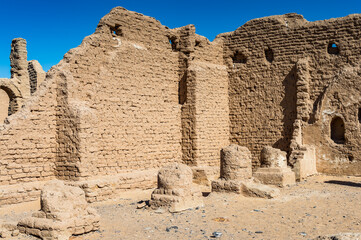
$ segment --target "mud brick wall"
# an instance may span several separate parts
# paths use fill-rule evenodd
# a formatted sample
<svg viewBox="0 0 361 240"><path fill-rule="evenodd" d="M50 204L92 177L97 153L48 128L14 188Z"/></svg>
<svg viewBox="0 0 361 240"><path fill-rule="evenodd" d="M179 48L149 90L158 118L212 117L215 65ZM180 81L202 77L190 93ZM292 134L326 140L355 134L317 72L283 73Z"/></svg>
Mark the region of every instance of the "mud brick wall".
<svg viewBox="0 0 361 240"><path fill-rule="evenodd" d="M26 47L27 43L25 39L19 38L15 38L17 39L13 39L11 46L10 60L11 70L11 78L20 90L22 93L23 98L26 98L30 96L29 71L28 73L27 49Z"/></svg>
<svg viewBox="0 0 361 240"><path fill-rule="evenodd" d="M36 91L37 87L37 74L35 70L34 69L33 64L29 62L28 67L29 76L30 92L32 94Z"/></svg>
<svg viewBox="0 0 361 240"><path fill-rule="evenodd" d="M321 97L315 116L317 120L314 124L307 125L303 129L303 143L316 146L317 164L317 171L325 173L343 175L360 175L361 171L361 134L360 136L361 128L361 71L360 67L345 67L333 78L332 82L325 90ZM337 124L333 122L338 119ZM336 132L336 137L332 135Z"/></svg>
<svg viewBox="0 0 361 240"><path fill-rule="evenodd" d="M91 203L94 202L98 202L116 198L119 193L129 190L136 189L147 189L156 188L157 184L157 176L158 170L152 169L148 170L126 173L121 173L110 176L103 176L89 180L73 182L72 185L78 186L84 190L87 201Z"/></svg>
<svg viewBox="0 0 361 240"><path fill-rule="evenodd" d="M195 154L194 160L196 160L197 166L219 166L220 162L220 150L229 144L228 91L228 83L227 72L225 66L203 62L192 61L189 67L188 79L194 78L192 81L195 86L195 123L194 136L196 141L194 146Z"/></svg>
<svg viewBox="0 0 361 240"><path fill-rule="evenodd" d="M219 165L219 150L229 143L228 122L227 78L226 69L223 65L223 54L222 41L211 43L205 38L195 34L194 26L171 30L161 24L153 18L119 8L115 8L101 20L94 34L86 37L81 45L65 54L64 59L49 72L44 83L26 103L24 109L15 114L9 125L5 125L0 141L4 141L2 152L4 159L1 163L2 184L14 184L24 181L37 181L54 178L66 180L81 180L98 176L122 174L152 169L155 171L167 163L182 161L182 121L181 84L182 74L190 72L194 75L193 80L185 78L186 84L195 83L194 88L190 87L188 93L195 96L194 101L185 99L192 110L188 116L194 122L188 136L192 139L191 149L197 152L192 158L196 165L215 166ZM141 186L141 182L134 185Z"/></svg>
<svg viewBox="0 0 361 240"><path fill-rule="evenodd" d="M315 145L319 171L328 173L359 174L361 154L359 133L361 128L360 72L358 68L361 52L361 15L356 15L324 21L309 22L295 13L252 20L233 32L221 34L212 42L196 34L194 25L190 25L176 29L169 29L153 18L118 7L101 19L95 33L85 38L80 46L69 51L61 62L52 68L44 81L31 96L26 56L26 42L20 39L15 40L11 54L12 76L21 77L17 85L25 83L28 92L16 113L11 115L0 130L0 191L12 185L10 198L0 197L5 202L15 201L18 192L20 201L33 200L39 193L39 188L28 187L25 194L20 188L20 184L28 182L40 182L55 178L79 182L89 194L88 201L99 201L113 195L118 191L130 188L148 188L154 186L156 173L159 168L170 162L184 162L192 166L213 168L206 170L215 173L214 169L218 168L220 149L232 142L249 148L252 152L254 168L258 166L260 151L266 144L289 152L295 120L302 121L303 144ZM345 143L340 144L330 141L330 123L335 116L342 118L345 124ZM44 79L37 74L37 85ZM85 185L91 180L93 185Z"/></svg>
<svg viewBox="0 0 361 240"><path fill-rule="evenodd" d="M220 163L220 150L229 145L229 117L228 94L228 80L227 69L224 65L223 54L223 41L216 40L211 43L204 40L202 36L197 36L195 43L195 47L194 58L191 62L189 68L189 76L195 78L195 103L196 125L195 129L197 140L197 160L198 166L214 166L219 167Z"/></svg>
<svg viewBox="0 0 361 240"><path fill-rule="evenodd" d="M84 39L83 43L77 48L70 51L65 57L64 71L68 71L70 76L66 80L67 101L71 110L77 115L77 127L69 127L78 133L79 145L75 150L79 152L79 163L74 170L78 168L80 176L84 178L99 175L116 174L125 170L132 171L154 168L158 168L167 163L181 160L181 133L180 106L178 102L178 53L173 51L168 37L171 31L153 18L119 8L115 8L101 20L94 34Z"/></svg>
<svg viewBox="0 0 361 240"><path fill-rule="evenodd" d="M225 61L228 68L228 73L230 81L229 90L229 97L231 130L231 141L249 148L253 155L253 166L259 166L259 153L263 146L270 145L288 151L293 129L293 123L297 116L296 107L296 77L293 68L299 59L309 57L309 71L310 77L309 92L312 109L320 94L339 70L343 66L359 64L361 45L360 39L361 29L361 17L357 15L351 15L343 18L312 22L305 21L302 16L295 14L287 14L282 16L275 16L252 20L247 23L232 33L222 34L218 37L225 39ZM339 53L335 54L329 52L329 46L335 43L339 49Z"/></svg>
<svg viewBox="0 0 361 240"><path fill-rule="evenodd" d="M0 157L1 161L0 168L0 186L12 184L38 181L51 179L55 177L54 170L56 155L56 113L55 109L57 104L56 97L56 84L54 80L49 77L47 84L44 84L37 92L27 103L24 107L15 114L8 117L8 123L2 126L0 132Z"/></svg>
<svg viewBox="0 0 361 240"><path fill-rule="evenodd" d="M43 186L47 181L35 181L37 182L22 183L11 185L2 185L0 188L0 206L12 204L15 204L23 202L34 201L38 200L40 198L41 190Z"/></svg>
<svg viewBox="0 0 361 240"><path fill-rule="evenodd" d="M176 49L180 49L180 94L185 95L180 99L182 106L182 160L189 165L200 167L219 166L220 158L220 150L229 144L229 134L228 81L227 70L223 63L223 40L210 42L204 37L195 34L195 29L193 25L189 25L178 29L179 39L175 38Z"/></svg>

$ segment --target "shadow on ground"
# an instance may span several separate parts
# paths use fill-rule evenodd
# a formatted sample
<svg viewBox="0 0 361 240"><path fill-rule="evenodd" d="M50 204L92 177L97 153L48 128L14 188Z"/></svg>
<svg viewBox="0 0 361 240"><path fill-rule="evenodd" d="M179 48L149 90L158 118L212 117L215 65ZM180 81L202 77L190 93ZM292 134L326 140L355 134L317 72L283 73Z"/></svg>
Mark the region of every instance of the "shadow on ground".
<svg viewBox="0 0 361 240"><path fill-rule="evenodd" d="M325 183L327 183L341 185L355 187L360 187L361 189L361 183L357 183L348 181L344 181L332 180L328 180L330 181L325 181Z"/></svg>

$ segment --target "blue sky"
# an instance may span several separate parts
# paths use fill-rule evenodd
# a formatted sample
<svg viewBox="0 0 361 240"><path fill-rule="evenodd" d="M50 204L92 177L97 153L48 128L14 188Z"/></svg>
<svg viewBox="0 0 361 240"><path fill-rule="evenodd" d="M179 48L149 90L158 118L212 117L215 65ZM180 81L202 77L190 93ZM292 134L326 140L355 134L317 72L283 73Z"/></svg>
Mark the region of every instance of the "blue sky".
<svg viewBox="0 0 361 240"><path fill-rule="evenodd" d="M3 32L0 36L0 77L10 77L10 63L9 59L11 39L18 37L26 38L28 45L28 60L37 59L46 71L61 60L64 54L70 49L79 45L84 37L93 33L100 18L109 12L113 7L122 6L129 10L136 11L154 17L164 25L173 28L191 24L195 24L197 33L206 37L211 40L219 33L232 31L252 19L267 16L295 12L303 15L307 20L312 21L344 16L354 13L361 13L361 0L328 1L320 0L279 1L275 0L252 0L245 1L239 0L221 0L217 1L207 0L196 1L184 0L163 1L151 0L63 0L59 1L45 0L1 0L0 9L0 28Z"/></svg>

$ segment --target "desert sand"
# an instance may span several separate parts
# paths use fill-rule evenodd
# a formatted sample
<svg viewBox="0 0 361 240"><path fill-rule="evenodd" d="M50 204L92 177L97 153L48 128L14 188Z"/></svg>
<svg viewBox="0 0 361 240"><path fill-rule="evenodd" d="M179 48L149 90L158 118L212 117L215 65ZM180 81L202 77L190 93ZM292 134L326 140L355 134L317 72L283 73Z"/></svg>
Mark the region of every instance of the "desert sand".
<svg viewBox="0 0 361 240"><path fill-rule="evenodd" d="M305 181L292 186L287 186L281 189L281 196L274 199L262 199L245 197L237 194L223 193L204 193L204 199L205 207L188 210L178 213L171 213L161 210L154 211L146 207L140 208L143 204L138 203L149 200L152 190L144 191L135 190L123 193L119 198L99 203L92 204L101 216L101 230L84 235L72 236L71 240L89 240L102 239L106 240L119 239L137 240L142 239L214 239L213 232L219 232L223 235L218 239L312 239L320 235L334 234L344 232L361 232L361 177L342 177L318 175L311 177ZM16 221L34 211L39 209L39 202L33 202L0 209L0 220ZM35 237L20 235L12 239L36 239Z"/></svg>

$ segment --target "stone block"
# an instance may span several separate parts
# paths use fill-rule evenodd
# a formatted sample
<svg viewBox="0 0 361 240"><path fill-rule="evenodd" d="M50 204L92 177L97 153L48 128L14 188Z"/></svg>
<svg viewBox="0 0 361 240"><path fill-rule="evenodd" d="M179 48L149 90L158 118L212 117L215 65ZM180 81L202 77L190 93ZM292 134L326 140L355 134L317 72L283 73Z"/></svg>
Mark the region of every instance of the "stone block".
<svg viewBox="0 0 361 240"><path fill-rule="evenodd" d="M175 163L166 166L161 169L158 174L158 188L154 190L151 196L150 204L153 209L165 207L171 212L179 212L188 209L197 207L201 207L205 204L203 204L202 194L198 186L193 184L193 176L192 169L184 164Z"/></svg>
<svg viewBox="0 0 361 240"><path fill-rule="evenodd" d="M274 148L270 146L266 146L262 149L261 154L261 167L274 167L283 168L287 167L287 153L278 149Z"/></svg>
<svg viewBox="0 0 361 240"><path fill-rule="evenodd" d="M316 152L314 147L313 146L305 145L298 157L296 162L294 165L294 170L296 175L296 179L298 180L302 180L309 176L316 174L317 174L316 163Z"/></svg>
<svg viewBox="0 0 361 240"><path fill-rule="evenodd" d="M283 186L295 184L295 173L289 168L258 168L253 175L254 178L258 179L261 183L266 184L275 185L283 187Z"/></svg>
<svg viewBox="0 0 361 240"><path fill-rule="evenodd" d="M237 180L233 180L217 179L219 180L212 181L212 192L228 192L235 193L239 194L242 193L242 181Z"/></svg>
<svg viewBox="0 0 361 240"><path fill-rule="evenodd" d="M228 192L241 193L241 182L244 180L249 180L252 176L252 156L248 148L232 144L226 147L221 150L221 160L220 179L213 181L211 185L213 192Z"/></svg>
<svg viewBox="0 0 361 240"><path fill-rule="evenodd" d="M250 197L269 198L274 198L280 195L280 192L278 188L265 185L257 183L255 183L251 180L245 181L225 180L221 179L220 180L214 181L212 183L212 192L223 192L240 194L246 196Z"/></svg>
<svg viewBox="0 0 361 240"><path fill-rule="evenodd" d="M54 240L67 239L74 234L81 234L99 229L99 223L100 217L93 208L89 207L86 201L84 191L77 187L64 185L64 183L60 181L54 180L45 185L41 193L41 210L35 213L31 216L21 220L18 224L19 230L23 233L34 235L46 240L50 239ZM79 227L81 228L75 228L75 226Z"/></svg>
<svg viewBox="0 0 361 240"><path fill-rule="evenodd" d="M247 181L242 183L242 192L244 195L252 197L267 198L269 199L274 198L280 195L280 191L278 188L256 183L249 181Z"/></svg>
<svg viewBox="0 0 361 240"><path fill-rule="evenodd" d="M282 187L288 185L295 184L295 174L287 165L287 160L286 153L278 149L273 148L269 146L267 146L262 149L261 154L261 167L256 170L253 174L254 178L259 180L262 184L276 185Z"/></svg>
<svg viewBox="0 0 361 240"><path fill-rule="evenodd" d="M237 180L248 179L252 177L252 158L251 153L248 148L232 144L226 147L221 150L221 178L228 180Z"/></svg>

